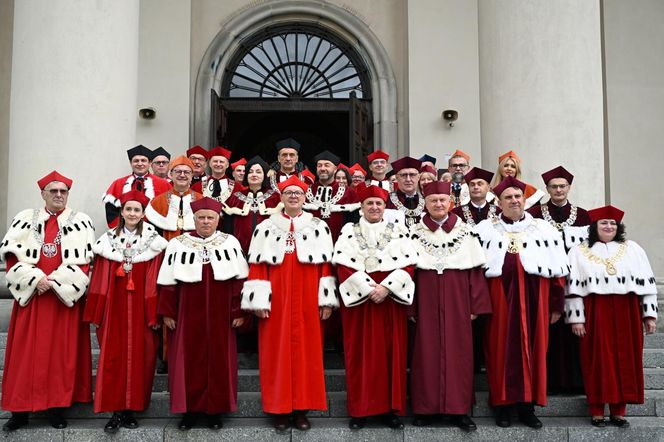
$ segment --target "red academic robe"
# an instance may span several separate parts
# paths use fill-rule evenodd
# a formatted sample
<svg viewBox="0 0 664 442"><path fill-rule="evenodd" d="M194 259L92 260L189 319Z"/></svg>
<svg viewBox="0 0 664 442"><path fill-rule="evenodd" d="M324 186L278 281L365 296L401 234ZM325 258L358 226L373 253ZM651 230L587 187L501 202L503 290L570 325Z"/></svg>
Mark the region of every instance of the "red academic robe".
<svg viewBox="0 0 664 442"><path fill-rule="evenodd" d="M347 391L347 406L349 415L353 417L363 417L392 412L404 416L406 408L407 377L406 373L407 353L407 307L388 298L379 305L369 300L353 307L341 306L342 325L344 332L344 351ZM339 285L356 271L343 265L337 265ZM383 281L391 272L374 272L367 274L375 281ZM412 277L413 271L412 265L404 268Z"/></svg>
<svg viewBox="0 0 664 442"><path fill-rule="evenodd" d="M246 216L237 215L237 214L228 215L232 220L233 229L232 233L239 241L245 256L248 252L253 232L257 225L269 217L269 214L262 215L258 211L254 212L249 210ZM242 209L246 203L235 194L239 192L245 196L253 193L248 189L237 190L226 200L225 204L230 208ZM270 197L265 200L265 207L269 209L277 206L280 202L280 193L274 192ZM270 191L268 187L261 190L264 193Z"/></svg>
<svg viewBox="0 0 664 442"><path fill-rule="evenodd" d="M151 173L149 173L139 179L133 174L121 177L113 181L103 196L102 200L105 205L107 225L111 228L117 227L120 211L120 199L123 194L132 190L136 190L142 193L151 200L155 197L167 191L171 188L171 183L166 180Z"/></svg>
<svg viewBox="0 0 664 442"><path fill-rule="evenodd" d="M588 404L602 404L631 403L640 404L644 403L643 350L643 329L639 297L633 294L601 295L591 295L584 297L585 320L586 336L580 339L580 347L581 365Z"/></svg>
<svg viewBox="0 0 664 442"><path fill-rule="evenodd" d="M259 320L259 368L263 408L266 413L288 414L294 410L327 410L323 363L322 328L319 311L318 288L321 277L331 276L331 264L312 265L299 263L296 250L292 253L284 255L282 264L273 266L263 263L251 264L248 280L265 280L270 281L272 293L269 318Z"/></svg>
<svg viewBox="0 0 664 442"><path fill-rule="evenodd" d="M160 256L146 262L134 263L131 272L131 280L135 289L127 290L129 278L122 270L121 275L116 274L123 263L109 260L101 256L96 257L83 320L99 326L96 332L101 352L97 370L94 403L95 413L125 410L141 411L148 408L150 402L158 344L158 333L150 327L158 324L156 313L157 301L157 287L156 282L161 260Z"/></svg>
<svg viewBox="0 0 664 442"><path fill-rule="evenodd" d="M169 334L169 375L170 409L172 413L199 412L210 414L231 412L237 410L237 356L235 331L230 327L233 320L242 316L240 309L240 294L242 282L236 279L218 281L214 279L211 265L207 264L203 266L202 281L160 286L159 291L158 315L175 319L177 328Z"/></svg>
<svg viewBox="0 0 664 442"><path fill-rule="evenodd" d="M53 291L49 290L40 295L35 294L28 304L22 308L15 300L8 331L2 387L2 410L16 412L35 411L72 406L72 402L90 402L92 398L92 377L90 336L89 327L82 320L85 302L83 297L71 307L64 305ZM36 266L48 276L62 264L61 247L58 243L56 256L48 258L42 254ZM53 243L59 229L56 217L50 217L45 226L44 243ZM7 269L17 264L17 258L9 253L6 258ZM80 266L82 272L87 273L89 265Z"/></svg>
<svg viewBox="0 0 664 442"><path fill-rule="evenodd" d="M521 402L545 406L547 402L546 393L546 353L548 344L549 310L562 312L564 300L563 292L564 278L548 278L527 274L524 270L518 255L506 253L501 276L488 279L493 311L492 315L486 320L485 340L485 353L490 396L489 401L492 406L506 405Z"/></svg>

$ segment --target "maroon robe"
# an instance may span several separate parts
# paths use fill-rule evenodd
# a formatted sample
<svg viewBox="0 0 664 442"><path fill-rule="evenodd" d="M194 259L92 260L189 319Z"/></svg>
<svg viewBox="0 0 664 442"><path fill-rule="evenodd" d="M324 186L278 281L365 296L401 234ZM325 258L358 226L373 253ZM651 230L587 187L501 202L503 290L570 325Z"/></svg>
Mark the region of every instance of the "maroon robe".
<svg viewBox="0 0 664 442"><path fill-rule="evenodd" d="M492 204L486 201L484 207L480 208L475 207L472 203L467 204L462 206L458 206L454 208L452 212L456 215L460 217L464 222L468 223L469 220L467 220L464 214L463 207L468 207L472 218L475 224L480 224L478 223L488 218L489 213L489 209ZM501 213L501 209L495 205L495 214L497 215Z"/></svg>
<svg viewBox="0 0 664 442"><path fill-rule="evenodd" d="M312 215L325 221L330 229L332 234L333 240L336 241L340 232L342 227L348 222L355 222L358 220L349 218L354 214L350 211L332 212L327 218L322 215L320 210L309 211ZM346 187L345 191L340 200L335 203L336 206L350 205L356 202L356 195L354 190L350 187ZM335 180L331 185L326 187L330 188L329 196L322 196L321 201L327 201L335 196L339 188L339 185ZM316 197L321 186L320 182L316 181L311 187L312 194ZM323 192L327 189L322 189L321 192Z"/></svg>
<svg viewBox="0 0 664 442"><path fill-rule="evenodd" d="M235 411L237 399L237 357L235 332L231 327L232 321L242 316L240 309L240 294L242 281L235 279L220 281L214 280L211 264L204 264L201 282L185 283L179 282L175 285L160 285L158 311L159 316L173 318L176 322L176 328L169 333L169 375L170 409L172 413L199 412L210 414L215 414Z"/></svg>
<svg viewBox="0 0 664 442"><path fill-rule="evenodd" d="M413 209L417 208L419 202L419 198L423 198L417 192L411 197L407 197L403 192L399 190L395 190L398 199L401 203L407 209ZM408 226L415 224L421 219L421 215L410 216L406 216L404 212L404 215ZM395 204L391 200L391 193L389 199L388 197L386 208L398 210ZM423 208L421 213L424 213L424 208Z"/></svg>
<svg viewBox="0 0 664 442"><path fill-rule="evenodd" d="M352 307L341 306L347 391L347 407L349 415L353 417L363 417L392 412L403 416L406 411L406 392L407 378L406 373L407 351L407 307L394 301L388 297L382 303L377 304L370 300ZM343 265L337 265L338 281L340 285L356 271ZM391 272L374 272L367 274L375 281L383 281ZM405 271L412 275L413 267L405 267Z"/></svg>
<svg viewBox="0 0 664 442"><path fill-rule="evenodd" d="M131 279L134 289L127 290L129 276L122 271L120 277L117 272L122 263L110 260L98 255L95 260L85 313L83 319L98 326L96 332L101 352L97 370L94 401L94 413L128 410L142 411L148 408L150 402L159 337L157 332L150 327L158 325L156 314L157 300L157 287L156 283L161 257L157 256L150 261L134 263L131 272Z"/></svg>
<svg viewBox="0 0 664 442"><path fill-rule="evenodd" d="M14 302L8 331L2 387L2 409L6 411L19 412L39 411L54 408L70 407L73 402L90 402L92 398L92 369L89 325L81 321L86 302L83 297L71 307L66 307L53 290L40 294L35 293L27 305L23 307ZM36 266L48 276L62 264L61 244L57 244L57 252L54 257L48 258L42 253ZM50 216L44 225L44 243L53 243L59 229L56 216ZM17 259L12 253L5 256L7 270L17 264ZM87 274L89 265L79 267Z"/></svg>
<svg viewBox="0 0 664 442"><path fill-rule="evenodd" d="M248 252L253 233L257 225L270 216L268 214L262 215L258 212L254 212L250 210L246 216L236 215L225 215L224 218L229 217L233 226L232 233L239 241L245 256ZM254 193L247 188L240 190L236 188L232 195L227 199L225 203L228 207L242 209L245 204L236 194L240 193L246 196ZM274 191L271 196L265 200L265 208L275 208L280 202L280 194ZM260 190L264 193L270 191L269 186Z"/></svg>
<svg viewBox="0 0 664 442"><path fill-rule="evenodd" d="M549 335L549 345L547 355L547 380L549 393L553 394L562 392L583 393L584 384L581 372L581 366L579 354L579 338L573 334L570 327L561 320L550 326ZM555 205L550 200L546 204L552 219L560 224L569 218L571 209L569 201L562 207ZM590 224L590 219L586 210L577 207L577 217L572 226L586 226ZM540 204L536 204L527 211L535 218L544 219Z"/></svg>
<svg viewBox="0 0 664 442"><path fill-rule="evenodd" d="M470 315L491 314L491 303L485 277L481 266L466 270L446 269L439 275L436 270L416 269L416 291L413 304L409 309L409 315L416 318L414 343L412 353L410 377L412 411L417 414L469 414L473 401L473 354L472 350L473 336ZM441 227L449 233L458 219L452 214ZM426 215L424 221L426 226L433 230L439 226Z"/></svg>

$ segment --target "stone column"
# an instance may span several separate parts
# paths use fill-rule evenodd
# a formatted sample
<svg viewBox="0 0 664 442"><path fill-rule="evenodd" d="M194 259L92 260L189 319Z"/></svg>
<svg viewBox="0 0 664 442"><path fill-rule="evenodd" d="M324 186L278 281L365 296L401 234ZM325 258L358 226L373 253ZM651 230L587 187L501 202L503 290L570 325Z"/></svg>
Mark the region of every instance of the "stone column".
<svg viewBox="0 0 664 442"><path fill-rule="evenodd" d="M601 52L600 7L598 0L480 0L479 8L480 93L483 167L492 171L496 169L498 155L511 149L519 154L523 162L525 180L539 188L545 188L539 174L561 164L576 176L570 197L572 201L585 207L595 207L605 201L602 68Z"/></svg>
<svg viewBox="0 0 664 442"><path fill-rule="evenodd" d="M137 114L136 102L137 86L139 2L134 0L92 1L86 0L21 0L14 3L14 25L10 119L8 217L27 207L36 207L42 204L35 181L54 168L74 179L69 205L90 214L99 230L105 227L101 195L113 178L129 171L125 149L134 146Z"/></svg>

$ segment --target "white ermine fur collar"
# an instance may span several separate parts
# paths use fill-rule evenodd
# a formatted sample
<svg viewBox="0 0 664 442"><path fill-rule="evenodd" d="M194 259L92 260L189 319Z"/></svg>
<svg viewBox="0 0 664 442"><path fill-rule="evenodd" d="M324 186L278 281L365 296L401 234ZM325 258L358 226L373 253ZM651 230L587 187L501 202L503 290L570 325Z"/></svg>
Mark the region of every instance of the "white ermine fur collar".
<svg viewBox="0 0 664 442"><path fill-rule="evenodd" d="M138 251L132 258L132 263L146 262L158 256L168 245L168 241L159 235L153 226L144 221L141 236L137 235L131 239L132 247ZM93 252L97 255L101 256L111 261L120 262L124 262L123 251L126 246L128 238L122 233L118 236L115 233L115 229L110 229L102 235L93 246Z"/></svg>

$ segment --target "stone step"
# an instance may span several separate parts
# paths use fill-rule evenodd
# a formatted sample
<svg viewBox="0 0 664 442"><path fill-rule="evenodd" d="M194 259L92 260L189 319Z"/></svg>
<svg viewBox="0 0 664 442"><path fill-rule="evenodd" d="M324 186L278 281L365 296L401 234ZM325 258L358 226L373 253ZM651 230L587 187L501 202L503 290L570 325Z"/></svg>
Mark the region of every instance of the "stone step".
<svg viewBox="0 0 664 442"><path fill-rule="evenodd" d="M587 415L586 396L577 395L573 396L549 396L547 407L537 407L536 412L538 416L549 417L582 417ZM237 411L229 414L229 417L248 418L267 417L263 411L260 392L239 392L238 396ZM651 416L664 415L664 391L647 391L644 404L634 405L628 405L627 414L631 416ZM311 411L309 416L316 417L339 418L348 417L347 408L347 397L345 392L329 392L327 396L328 410L324 411ZM165 392L152 393L149 410L136 414L142 418L168 418L173 416L169 411L169 394ZM66 413L66 417L76 419L99 418L109 418L111 413L94 414L92 404L74 404ZM488 403L488 393L479 391L476 395L476 404L472 409L472 417L493 417L493 412ZM0 419L9 417L9 412L0 412ZM46 414L42 412L35 414L36 418L46 418Z"/></svg>
<svg viewBox="0 0 664 442"><path fill-rule="evenodd" d="M189 431L181 431L177 429L178 418L141 420L139 429L130 430L122 429L114 436L106 435L102 430L105 420L101 419L70 420L68 428L61 430L52 429L45 420L32 420L28 427L17 431L10 436L13 441L60 441L117 440L145 442L199 440L207 441L218 440L238 442L243 441L323 441L327 442L344 441L370 441L393 442L416 441L455 441L463 438L485 441L527 441L536 440L575 441L582 440L623 441L664 440L664 418L642 417L628 417L631 425L627 430L613 427L597 428L591 426L588 418L545 418L541 418L544 426L541 430L530 429L517 422L510 428L500 428L495 425L493 419L483 418L475 419L479 430L469 435L445 422L438 422L428 427L414 427L407 421L404 430L391 430L371 421L364 430L350 431L347 426L347 419L311 419L312 428L305 432L292 429L280 434L275 432L267 418L242 419L231 418L224 420L224 428L216 431L206 429L204 420Z"/></svg>
<svg viewBox="0 0 664 442"><path fill-rule="evenodd" d="M657 349L646 348L644 349L643 358L644 368L664 368L664 349L656 348Z"/></svg>
<svg viewBox="0 0 664 442"><path fill-rule="evenodd" d="M653 349L664 349L664 332L659 332L651 335L646 335L644 338L644 348ZM664 313L662 316L664 317Z"/></svg>

